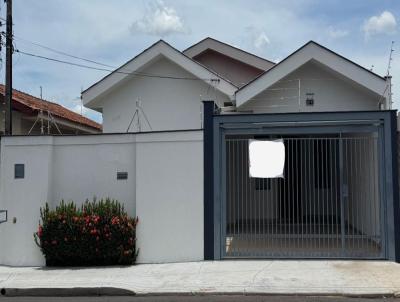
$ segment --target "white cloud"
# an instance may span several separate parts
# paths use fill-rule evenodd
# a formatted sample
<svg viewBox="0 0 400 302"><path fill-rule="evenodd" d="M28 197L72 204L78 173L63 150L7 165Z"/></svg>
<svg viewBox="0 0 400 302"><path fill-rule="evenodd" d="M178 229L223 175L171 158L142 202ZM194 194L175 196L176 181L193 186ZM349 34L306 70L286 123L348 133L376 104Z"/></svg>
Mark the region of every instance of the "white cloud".
<svg viewBox="0 0 400 302"><path fill-rule="evenodd" d="M342 38L347 36L349 35L349 31L340 29L335 29L334 27L330 26L327 31L327 32L329 36L330 37L334 39L338 38Z"/></svg>
<svg viewBox="0 0 400 302"><path fill-rule="evenodd" d="M383 34L392 34L396 32L397 23L395 17L392 13L388 11L384 11L383 13L378 16L373 16L364 22L362 29L365 33L365 37L367 38L374 35Z"/></svg>
<svg viewBox="0 0 400 302"><path fill-rule="evenodd" d="M268 37L265 32L260 32L255 38L253 44L256 49L260 49L266 45L270 43L270 41Z"/></svg>
<svg viewBox="0 0 400 302"><path fill-rule="evenodd" d="M159 0L156 2L154 2L147 7L147 10L143 18L134 22L131 27L131 32L135 33L138 32L158 36L166 36L175 33L187 33L188 30L181 17L177 14L176 10L172 7L167 6L163 1Z"/></svg>
<svg viewBox="0 0 400 302"><path fill-rule="evenodd" d="M246 43L249 43L253 49L260 50L270 43L270 40L265 31L262 30L253 26L247 26L245 29L245 37ZM238 47L241 48L243 47Z"/></svg>

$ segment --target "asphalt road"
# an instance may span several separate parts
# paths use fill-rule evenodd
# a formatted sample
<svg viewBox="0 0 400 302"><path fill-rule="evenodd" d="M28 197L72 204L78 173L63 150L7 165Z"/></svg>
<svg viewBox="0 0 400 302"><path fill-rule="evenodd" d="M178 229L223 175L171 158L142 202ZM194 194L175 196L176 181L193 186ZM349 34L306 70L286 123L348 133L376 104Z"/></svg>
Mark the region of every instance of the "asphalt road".
<svg viewBox="0 0 400 302"><path fill-rule="evenodd" d="M364 298L318 297L306 297L298 296L300 297L284 296L208 296L180 296L176 297L172 296L132 297L54 297L0 297L0 302L29 302L40 301L47 302L45 301L64 302L77 302L81 301L88 302L129 302L178 302L222 302L226 301L239 302L304 302L375 302L379 301L392 302L400 302L400 299L390 298Z"/></svg>

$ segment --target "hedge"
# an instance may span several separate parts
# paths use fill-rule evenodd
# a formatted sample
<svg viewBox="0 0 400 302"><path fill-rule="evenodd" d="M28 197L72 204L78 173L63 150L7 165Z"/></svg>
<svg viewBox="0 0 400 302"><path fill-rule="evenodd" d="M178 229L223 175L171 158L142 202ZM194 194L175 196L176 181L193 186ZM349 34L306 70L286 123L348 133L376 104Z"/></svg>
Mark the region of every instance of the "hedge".
<svg viewBox="0 0 400 302"><path fill-rule="evenodd" d="M87 200L80 208L73 202L66 203L63 201L52 211L47 203L40 211L41 220L39 224L38 230L34 235L35 242L40 248L46 260L46 265L51 266L82 266L105 265L129 265L134 264L137 255L136 244L136 226L139 219L129 217L123 207L118 201L109 199L99 200L94 199L90 202Z"/></svg>

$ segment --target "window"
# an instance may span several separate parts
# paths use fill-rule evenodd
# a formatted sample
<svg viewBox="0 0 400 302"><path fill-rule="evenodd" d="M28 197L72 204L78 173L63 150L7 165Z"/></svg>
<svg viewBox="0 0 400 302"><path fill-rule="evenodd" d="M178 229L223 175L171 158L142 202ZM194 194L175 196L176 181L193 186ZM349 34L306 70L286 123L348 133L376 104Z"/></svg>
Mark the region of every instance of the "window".
<svg viewBox="0 0 400 302"><path fill-rule="evenodd" d="M24 164L15 164L14 169L14 178L17 179L23 179L24 177Z"/></svg>

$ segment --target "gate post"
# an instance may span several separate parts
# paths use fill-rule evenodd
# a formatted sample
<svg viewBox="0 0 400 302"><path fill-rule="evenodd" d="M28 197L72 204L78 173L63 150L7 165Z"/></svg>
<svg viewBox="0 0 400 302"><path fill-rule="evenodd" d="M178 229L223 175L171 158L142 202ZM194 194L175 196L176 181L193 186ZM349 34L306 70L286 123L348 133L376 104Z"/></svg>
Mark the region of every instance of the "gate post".
<svg viewBox="0 0 400 302"><path fill-rule="evenodd" d="M213 121L213 117L215 109L215 105L214 101L203 101L204 106L203 115L204 119L203 142L203 152L204 160L203 158L204 176L204 260L214 260L214 168L214 156L213 152L214 146Z"/></svg>

